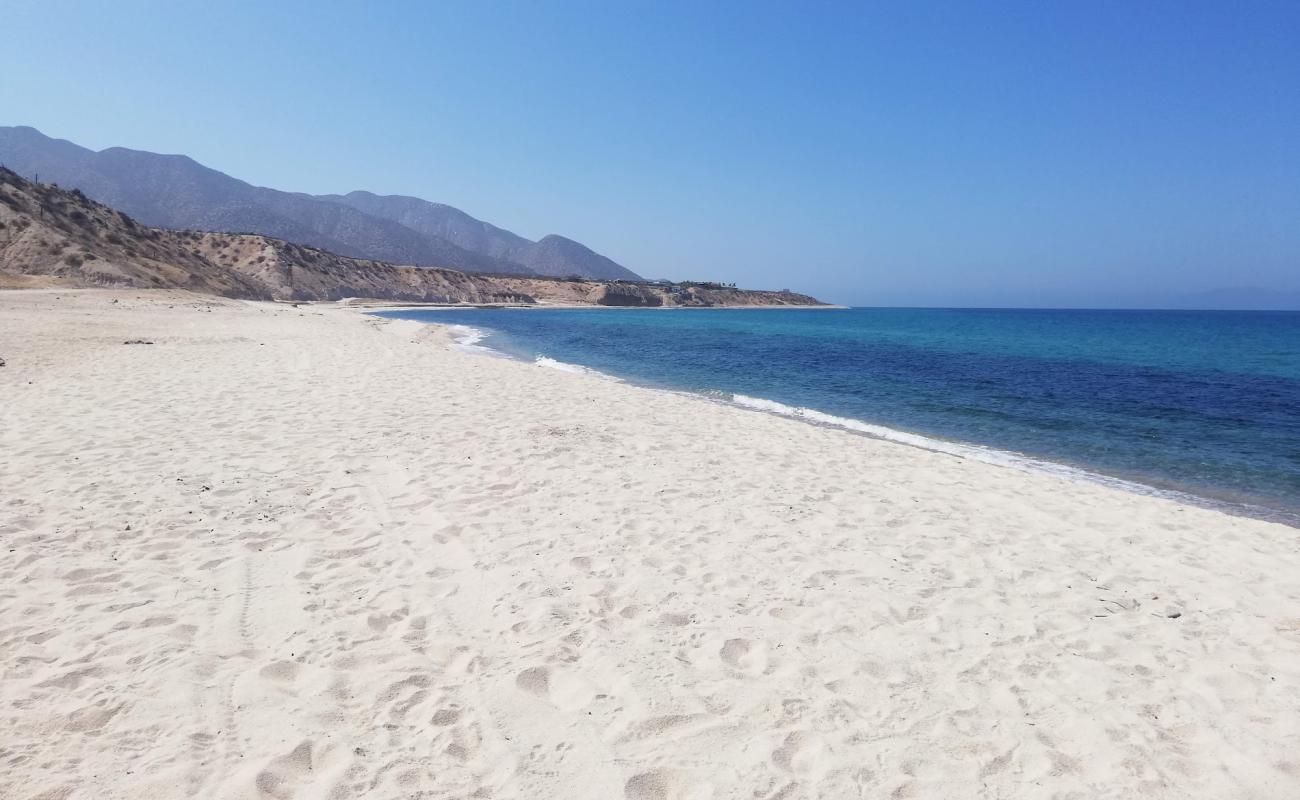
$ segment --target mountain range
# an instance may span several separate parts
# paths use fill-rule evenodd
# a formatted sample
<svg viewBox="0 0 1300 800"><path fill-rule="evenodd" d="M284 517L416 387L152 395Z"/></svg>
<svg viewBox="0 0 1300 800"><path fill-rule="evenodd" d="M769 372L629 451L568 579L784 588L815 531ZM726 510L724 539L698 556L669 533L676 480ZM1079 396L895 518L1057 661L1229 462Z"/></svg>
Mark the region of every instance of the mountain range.
<svg viewBox="0 0 1300 800"><path fill-rule="evenodd" d="M45 135L31 126L0 127L0 164L26 177L72 189L128 215L146 226L176 230L241 232L259 234L353 258L424 267L444 267L464 272L530 276L579 277L612 280L641 280L637 274L576 241L554 234L534 241L475 218L451 206L406 196L382 196L359 190L344 195L310 195L254 186L180 155L166 155L118 147L97 151Z"/></svg>
<svg viewBox="0 0 1300 800"><path fill-rule="evenodd" d="M0 288L104 287L142 289L174 289L255 300L300 301L364 299L451 304L568 305L667 307L818 305L816 299L795 293L751 290L706 283L654 283L516 275L486 275L433 267L399 266L371 259L353 258L259 234L169 229L145 226L132 217L86 196L82 191L33 182L8 169L0 167Z"/></svg>

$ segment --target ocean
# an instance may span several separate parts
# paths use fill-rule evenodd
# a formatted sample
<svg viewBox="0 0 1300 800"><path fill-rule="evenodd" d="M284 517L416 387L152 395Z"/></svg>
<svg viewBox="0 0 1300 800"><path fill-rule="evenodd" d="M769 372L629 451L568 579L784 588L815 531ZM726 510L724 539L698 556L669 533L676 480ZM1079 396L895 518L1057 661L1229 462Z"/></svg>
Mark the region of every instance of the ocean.
<svg viewBox="0 0 1300 800"><path fill-rule="evenodd" d="M1013 310L855 308L851 309L500 309L391 311L381 315L457 325L464 343L550 366L587 368L643 385L699 394L707 398L1023 468L1055 471L1300 526L1300 312Z"/></svg>

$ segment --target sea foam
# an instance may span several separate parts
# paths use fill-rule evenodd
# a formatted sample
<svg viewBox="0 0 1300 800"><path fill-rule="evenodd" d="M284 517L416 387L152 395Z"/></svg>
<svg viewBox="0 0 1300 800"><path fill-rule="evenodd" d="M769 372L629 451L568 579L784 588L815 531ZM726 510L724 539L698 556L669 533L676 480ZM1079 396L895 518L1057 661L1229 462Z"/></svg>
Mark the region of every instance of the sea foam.
<svg viewBox="0 0 1300 800"><path fill-rule="evenodd" d="M487 337L487 332L467 325L455 324L448 326L454 343L457 348L466 351L489 355L502 355L498 350L479 344Z"/></svg>
<svg viewBox="0 0 1300 800"><path fill-rule="evenodd" d="M1064 479L1108 486L1131 493L1164 498L1186 504L1208 507L1296 526L1300 521L1294 514L1253 504L1205 497L1167 487L1149 485L1071 465L1047 460L1010 450L937 438L803 407L789 405L765 398L723 391L700 391L656 386L662 390L755 411L772 414L956 457L1021 471L1052 475ZM492 332L462 324L449 325L456 347L466 351L520 360L542 367L568 373L599 377L618 382L628 382L624 378L587 367L539 354L532 358L499 350L483 342Z"/></svg>
<svg viewBox="0 0 1300 800"><path fill-rule="evenodd" d="M712 393L707 397L745 408L796 419L865 435L874 438L998 466L1112 487L1136 494L1164 498L1187 504L1270 518L1278 518L1267 509L1241 504L1225 503L1174 490L1163 489L1063 464L1034 458L1016 452L932 438L858 420L833 415L807 408L791 406L767 399L738 394Z"/></svg>
<svg viewBox="0 0 1300 800"><path fill-rule="evenodd" d="M708 392L702 393L668 390L678 394L705 399L848 431L875 438L980 462L1032 472L1053 474L1060 477L1111 486L1139 494L1158 496L1199 505L1209 505L1202 498L1175 491L1165 490L1053 462L1032 458L1015 452L933 438L859 420L830 414L809 408L791 406L765 398L722 392ZM449 327L455 345L464 351L499 357L510 357L508 354L481 343L488 337L488 332L468 325L454 324ZM537 366L569 373L600 377L619 382L624 380L604 372L539 354L532 362Z"/></svg>
<svg viewBox="0 0 1300 800"><path fill-rule="evenodd" d="M590 375L617 380L616 378L605 373L575 364L564 362L545 356L538 355L533 364L543 367L557 370L574 374L581 374Z"/></svg>

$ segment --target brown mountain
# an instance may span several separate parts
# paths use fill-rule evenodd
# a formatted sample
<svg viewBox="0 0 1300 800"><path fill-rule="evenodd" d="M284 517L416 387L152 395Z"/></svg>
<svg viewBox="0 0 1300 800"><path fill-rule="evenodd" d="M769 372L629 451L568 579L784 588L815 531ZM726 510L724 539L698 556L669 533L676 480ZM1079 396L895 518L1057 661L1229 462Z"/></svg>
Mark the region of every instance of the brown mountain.
<svg viewBox="0 0 1300 800"><path fill-rule="evenodd" d="M536 243L472 217L456 208L411 197L380 196L365 192L316 196L254 186L180 155L167 155L118 147L97 151L46 136L32 127L0 127L0 164L27 176L83 191L88 196L131 215L143 224L171 229L250 232L320 248L349 257L483 273L568 276L637 280L635 273L571 240L551 235Z"/></svg>
<svg viewBox="0 0 1300 800"><path fill-rule="evenodd" d="M53 285L188 289L199 292L257 299L312 300L358 297L429 302L495 303L533 302L531 298L493 281L452 270L395 266L364 259L354 259L260 235L167 230L142 226L130 217L86 197L80 192L29 182L9 170L0 168L0 287Z"/></svg>
<svg viewBox="0 0 1300 800"><path fill-rule="evenodd" d="M110 286L144 288L176 288L242 298L304 301L355 298L435 303L512 304L555 303L622 306L818 305L813 298L792 293L741 290L710 284L677 284L477 275L446 269L391 265L380 261L352 258L262 235L157 229L141 225L129 216L89 199L79 191L30 182L8 169L0 168L0 287L61 286Z"/></svg>

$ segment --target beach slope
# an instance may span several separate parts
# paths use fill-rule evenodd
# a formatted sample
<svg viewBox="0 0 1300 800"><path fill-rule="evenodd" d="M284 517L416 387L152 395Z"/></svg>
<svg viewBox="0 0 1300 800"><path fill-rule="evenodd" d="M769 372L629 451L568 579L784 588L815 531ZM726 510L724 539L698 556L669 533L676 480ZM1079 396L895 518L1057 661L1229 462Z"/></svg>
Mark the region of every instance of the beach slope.
<svg viewBox="0 0 1300 800"><path fill-rule="evenodd" d="M1300 796L1300 540L1295 529L1056 477L983 464L694 398L457 350L440 328L376 319L343 307L278 305L165 291L0 291L0 798L455 798L1279 798Z"/></svg>

